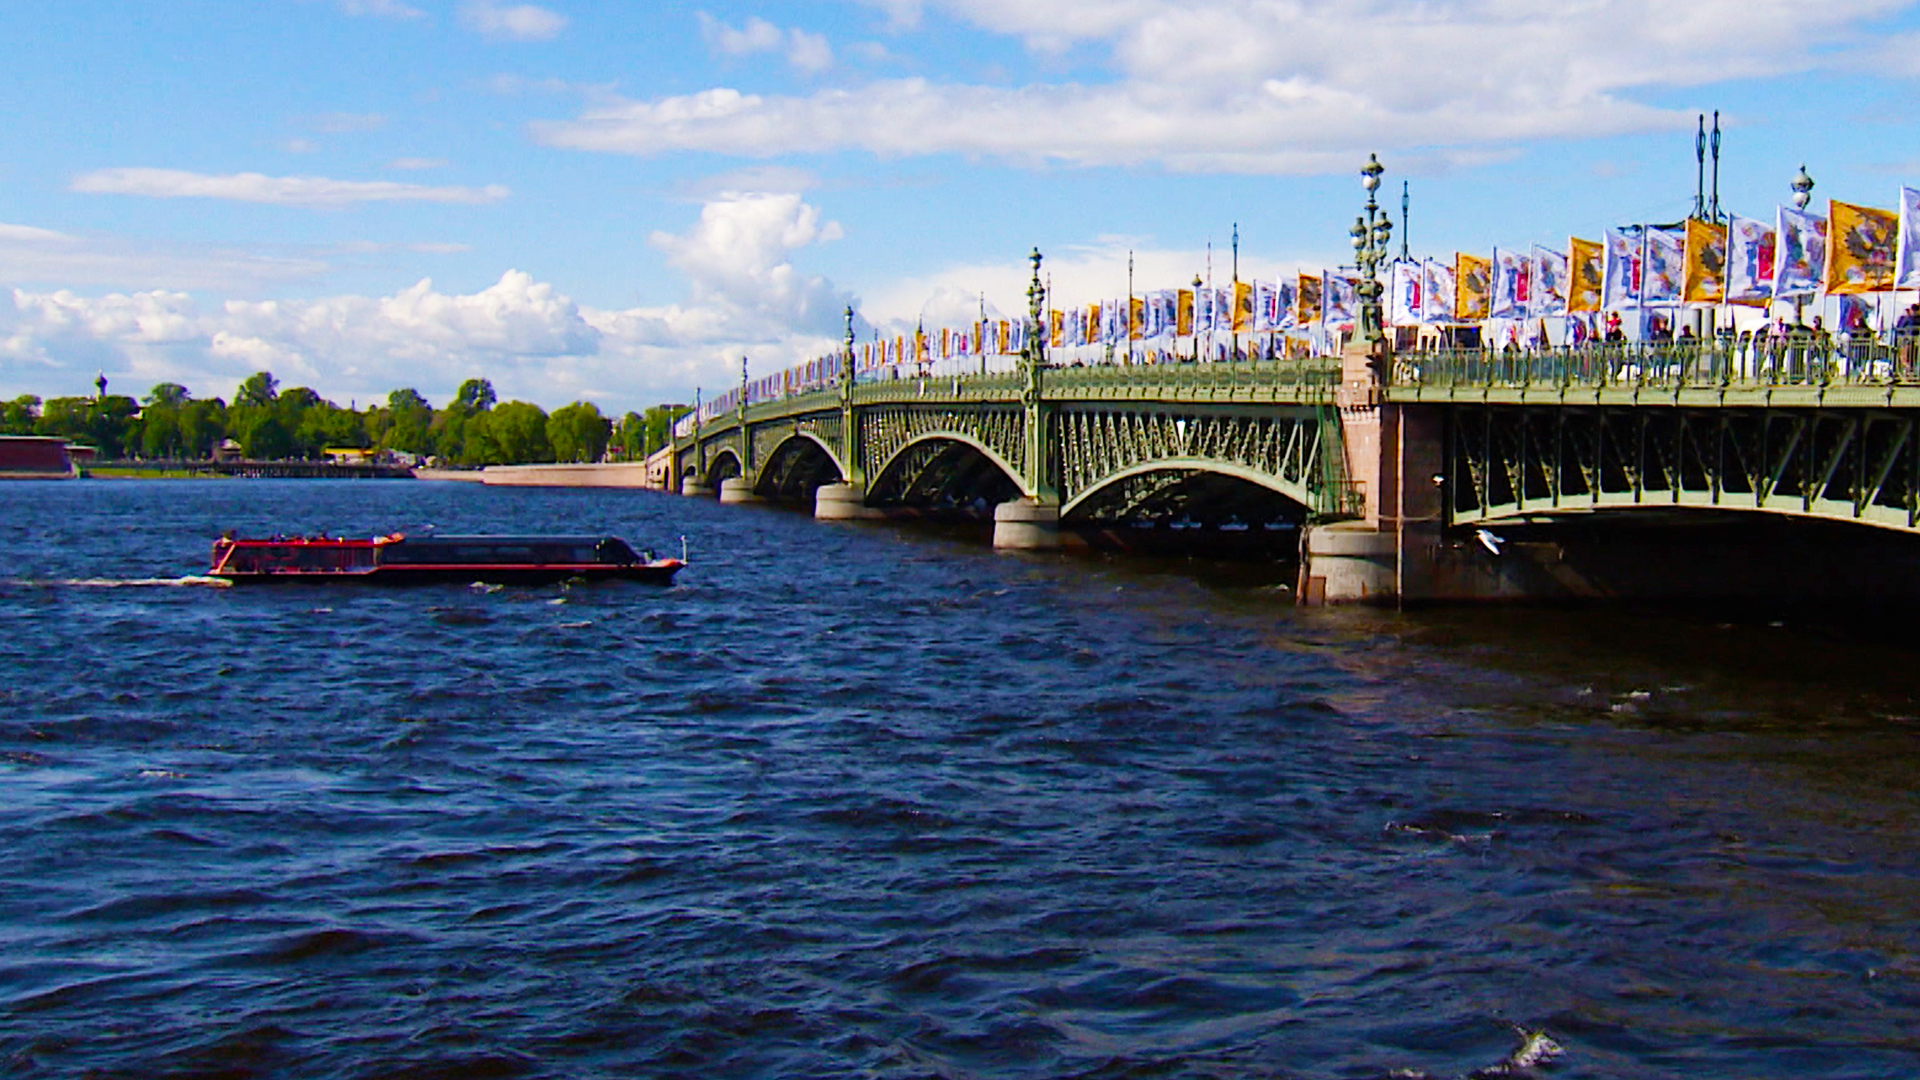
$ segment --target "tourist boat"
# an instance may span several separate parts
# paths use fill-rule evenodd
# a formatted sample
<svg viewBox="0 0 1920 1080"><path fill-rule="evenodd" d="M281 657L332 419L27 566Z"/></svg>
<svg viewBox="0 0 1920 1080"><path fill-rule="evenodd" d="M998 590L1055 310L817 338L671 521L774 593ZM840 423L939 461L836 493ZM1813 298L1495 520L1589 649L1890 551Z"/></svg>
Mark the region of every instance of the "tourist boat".
<svg viewBox="0 0 1920 1080"><path fill-rule="evenodd" d="M358 581L400 584L434 582L538 584L572 580L622 579L665 584L686 564L683 558L656 558L652 552L637 553L622 539L609 536L466 536L438 534L414 537L396 533L367 539L320 536L247 539L228 534L213 542L209 576L236 582L321 582Z"/></svg>

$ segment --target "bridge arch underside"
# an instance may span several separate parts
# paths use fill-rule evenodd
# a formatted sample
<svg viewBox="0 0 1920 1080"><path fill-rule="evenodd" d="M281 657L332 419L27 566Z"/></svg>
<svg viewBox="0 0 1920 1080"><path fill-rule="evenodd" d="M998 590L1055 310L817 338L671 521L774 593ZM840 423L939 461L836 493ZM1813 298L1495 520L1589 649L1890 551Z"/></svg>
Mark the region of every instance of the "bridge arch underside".
<svg viewBox="0 0 1920 1080"><path fill-rule="evenodd" d="M706 479L709 486L717 490L722 481L739 478L744 475L742 463L736 451L729 447L718 451L708 459Z"/></svg>
<svg viewBox="0 0 1920 1080"><path fill-rule="evenodd" d="M815 437L801 432L782 440L773 450L762 467L754 485L755 492L763 497L785 501L803 501L810 498L814 489L824 485L843 482L844 474L829 449Z"/></svg>
<svg viewBox="0 0 1920 1080"><path fill-rule="evenodd" d="M1307 493L1302 485L1240 465L1200 459L1175 458L1135 465L1098 481L1062 507L1062 525L1075 528L1102 527L1194 529L1219 531L1295 529L1307 518Z"/></svg>
<svg viewBox="0 0 1920 1080"><path fill-rule="evenodd" d="M1568 406L1446 406L1445 503L1450 524L1606 518L1647 518L1651 511L1735 520L1732 512L1849 523L1920 535L1920 415L1892 409L1864 407L1805 408L1675 407L1644 405L1620 408Z"/></svg>
<svg viewBox="0 0 1920 1080"><path fill-rule="evenodd" d="M869 486L867 502L872 506L910 510L935 515L990 519L996 505L1019 498L1023 492L1009 465L979 443L957 433L934 434L914 440L883 463Z"/></svg>

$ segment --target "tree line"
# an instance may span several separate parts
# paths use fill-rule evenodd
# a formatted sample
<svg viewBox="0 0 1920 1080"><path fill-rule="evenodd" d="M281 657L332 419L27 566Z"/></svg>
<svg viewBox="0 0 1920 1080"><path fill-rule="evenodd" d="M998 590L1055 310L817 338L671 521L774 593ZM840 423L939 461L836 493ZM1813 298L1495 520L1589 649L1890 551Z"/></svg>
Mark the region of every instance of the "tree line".
<svg viewBox="0 0 1920 1080"><path fill-rule="evenodd" d="M683 405L661 405L611 419L590 402L578 401L550 412L523 401L498 402L491 383L483 378L464 381L446 407L436 409L413 388L394 389L383 404L342 408L305 386L281 390L273 374L262 370L242 381L229 403L219 398L199 399L178 383L160 383L141 400L123 395L49 398L23 395L0 404L0 434L57 436L96 448L103 459L205 460L229 438L252 460L320 459L328 449L386 450L401 456L470 465L598 461L610 457L637 461L667 444L673 422L689 410Z"/></svg>

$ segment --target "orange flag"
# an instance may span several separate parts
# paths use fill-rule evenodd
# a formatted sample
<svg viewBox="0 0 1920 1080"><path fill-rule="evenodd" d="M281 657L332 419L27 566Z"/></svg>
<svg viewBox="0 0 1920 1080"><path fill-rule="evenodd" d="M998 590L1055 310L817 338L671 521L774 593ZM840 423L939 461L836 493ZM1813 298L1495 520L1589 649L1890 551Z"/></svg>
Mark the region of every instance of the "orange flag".
<svg viewBox="0 0 1920 1080"><path fill-rule="evenodd" d="M1831 201L1823 279L1825 291L1830 294L1852 294L1893 291L1895 285L1894 268L1898 233L1898 216L1895 212Z"/></svg>

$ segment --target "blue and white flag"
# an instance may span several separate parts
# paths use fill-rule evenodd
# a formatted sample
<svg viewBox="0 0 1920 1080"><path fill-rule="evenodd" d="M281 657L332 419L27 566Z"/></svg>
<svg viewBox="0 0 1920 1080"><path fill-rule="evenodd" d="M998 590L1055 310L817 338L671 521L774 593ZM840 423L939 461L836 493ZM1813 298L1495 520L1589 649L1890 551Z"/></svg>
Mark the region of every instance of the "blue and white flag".
<svg viewBox="0 0 1920 1080"><path fill-rule="evenodd" d="M1275 300L1278 312L1274 329L1282 331L1295 329L1298 325L1297 312L1297 277L1289 276L1278 282L1275 287Z"/></svg>
<svg viewBox="0 0 1920 1080"><path fill-rule="evenodd" d="M1602 307L1613 310L1636 307L1640 304L1643 265L1642 226L1605 230L1605 242Z"/></svg>
<svg viewBox="0 0 1920 1080"><path fill-rule="evenodd" d="M1357 298L1357 277L1352 271L1325 271L1324 278L1324 294L1322 314L1322 325L1329 330L1350 330L1355 322L1355 306Z"/></svg>
<svg viewBox="0 0 1920 1080"><path fill-rule="evenodd" d="M1569 262L1566 254L1535 245L1532 250L1530 265L1530 313L1534 316L1564 315L1568 308Z"/></svg>
<svg viewBox="0 0 1920 1080"><path fill-rule="evenodd" d="M1643 230L1644 260L1642 279L1641 300L1644 305L1675 304L1680 303L1685 265L1684 231L1648 227Z"/></svg>
<svg viewBox="0 0 1920 1080"><path fill-rule="evenodd" d="M1895 289L1920 289L1920 190L1902 187L1900 193L1897 249L1894 278Z"/></svg>
<svg viewBox="0 0 1920 1080"><path fill-rule="evenodd" d="M1766 305L1772 299L1776 240L1775 230L1762 221L1729 215L1725 298L1729 303Z"/></svg>
<svg viewBox="0 0 1920 1080"><path fill-rule="evenodd" d="M1489 317L1497 319L1517 319L1526 317L1529 303L1528 280L1531 261L1519 254L1494 248L1492 262L1492 293Z"/></svg>
<svg viewBox="0 0 1920 1080"><path fill-rule="evenodd" d="M1800 209L1783 206L1778 208L1773 296L1779 300L1812 295L1821 288L1826 255L1827 223L1825 218Z"/></svg>
<svg viewBox="0 0 1920 1080"><path fill-rule="evenodd" d="M1392 326L1415 326L1423 322L1425 281L1419 263L1397 260L1391 266L1388 287L1387 321Z"/></svg>
<svg viewBox="0 0 1920 1080"><path fill-rule="evenodd" d="M1423 291L1424 307L1421 318L1422 322L1432 325L1451 324L1454 320L1455 280L1455 269L1453 265L1436 260L1426 260L1423 269L1424 286Z"/></svg>

